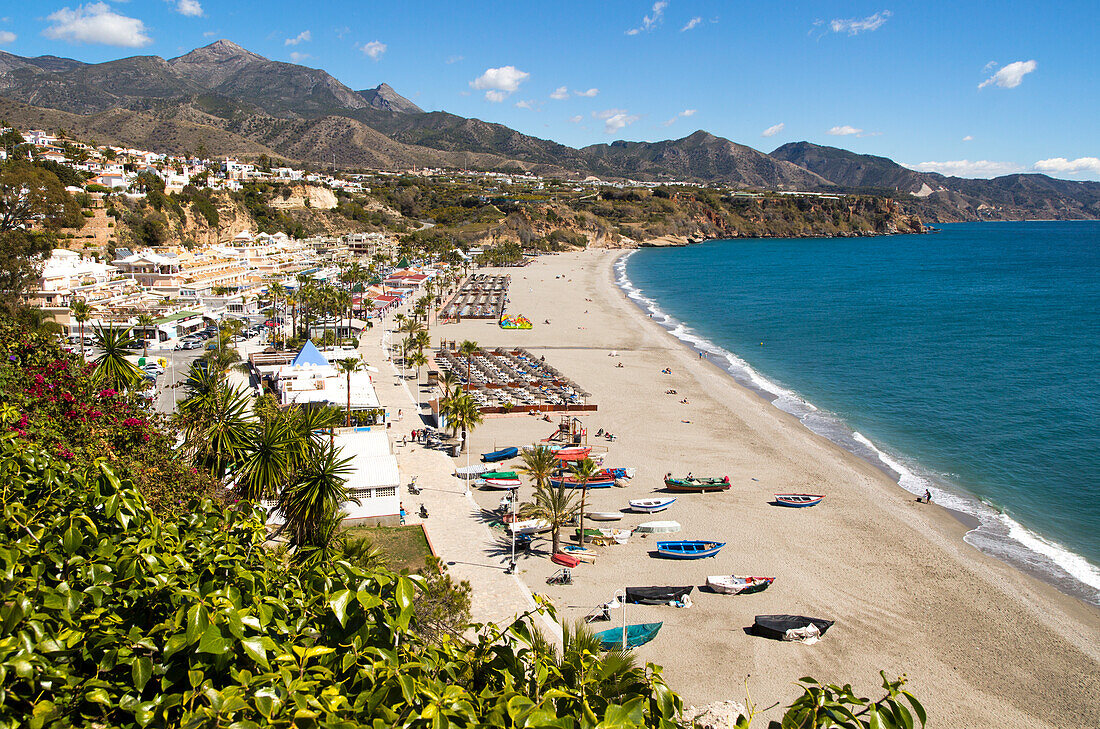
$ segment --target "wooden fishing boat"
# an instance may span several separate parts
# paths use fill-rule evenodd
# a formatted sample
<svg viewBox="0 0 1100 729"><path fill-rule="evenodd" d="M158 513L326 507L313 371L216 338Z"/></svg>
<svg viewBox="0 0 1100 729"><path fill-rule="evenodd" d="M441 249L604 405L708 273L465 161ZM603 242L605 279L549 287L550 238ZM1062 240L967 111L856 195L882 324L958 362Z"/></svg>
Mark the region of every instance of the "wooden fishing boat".
<svg viewBox="0 0 1100 729"><path fill-rule="evenodd" d="M802 494L774 494L775 502L780 505L795 508L802 508L815 506L821 502L825 497L824 495Z"/></svg>
<svg viewBox="0 0 1100 729"><path fill-rule="evenodd" d="M665 510L676 501L675 497L633 500L628 501L631 510L635 512L646 513L653 513Z"/></svg>
<svg viewBox="0 0 1100 729"><path fill-rule="evenodd" d="M679 541L661 541L657 543L657 550L658 554L667 558L678 559L697 559L715 556L725 545L725 543L710 541L688 540Z"/></svg>
<svg viewBox="0 0 1100 729"><path fill-rule="evenodd" d="M587 512L584 518L596 521L617 521L623 519L623 514L620 512Z"/></svg>
<svg viewBox="0 0 1100 729"><path fill-rule="evenodd" d="M574 568L582 561L577 557L569 554L561 553L556 553L551 556L551 561L555 563L567 567Z"/></svg>
<svg viewBox="0 0 1100 729"><path fill-rule="evenodd" d="M583 546L577 545L563 545L561 550L565 553L574 556L582 562L591 564L596 562L596 553Z"/></svg>
<svg viewBox="0 0 1100 729"><path fill-rule="evenodd" d="M679 602L693 591L693 586L654 586L650 587L625 587L625 596L628 603L651 605L666 605L672 602Z"/></svg>
<svg viewBox="0 0 1100 729"><path fill-rule="evenodd" d="M587 488L591 489L602 488L609 488L616 484L616 480L611 474L604 471L599 471L590 478L587 483ZM549 480L550 485L555 488L561 487L568 488L582 488L582 484L573 476L568 474L564 475L551 477Z"/></svg>
<svg viewBox="0 0 1100 729"><path fill-rule="evenodd" d="M518 479L519 477L517 472L513 471L487 471L480 476L484 479Z"/></svg>
<svg viewBox="0 0 1100 729"><path fill-rule="evenodd" d="M584 542L590 542L611 543L624 544L628 541L632 531L628 529L586 528L584 531ZM574 538L580 539L580 529L574 529Z"/></svg>
<svg viewBox="0 0 1100 729"><path fill-rule="evenodd" d="M663 622L628 625L625 629L625 647L624 643L624 631L622 627L597 632L596 636L604 650L620 650L638 647L647 643L655 638L662 626Z"/></svg>
<svg viewBox="0 0 1100 729"><path fill-rule="evenodd" d="M728 477L701 477L693 476L681 478L676 478L669 476L664 481L667 490L678 492L695 492L699 493L717 491L724 491L729 489L731 485Z"/></svg>
<svg viewBox="0 0 1100 729"><path fill-rule="evenodd" d="M521 481L517 478L513 479L507 479L494 478L490 479L482 479L476 482L477 485L495 489L513 489L517 488L521 485Z"/></svg>
<svg viewBox="0 0 1100 729"><path fill-rule="evenodd" d="M519 453L519 449L515 447L508 447L481 455L481 461L485 463L494 463L510 459L516 457Z"/></svg>
<svg viewBox="0 0 1100 729"><path fill-rule="evenodd" d="M733 575L707 576L706 587L713 592L721 594L744 595L761 592L771 585L775 578L771 577L739 576Z"/></svg>
<svg viewBox="0 0 1100 729"><path fill-rule="evenodd" d="M643 523L636 527L636 531L640 533L673 533L681 531L681 525L675 521L653 521Z"/></svg>
<svg viewBox="0 0 1100 729"><path fill-rule="evenodd" d="M591 447L579 446L565 447L554 451L554 457L561 461L581 461L588 457L591 452Z"/></svg>

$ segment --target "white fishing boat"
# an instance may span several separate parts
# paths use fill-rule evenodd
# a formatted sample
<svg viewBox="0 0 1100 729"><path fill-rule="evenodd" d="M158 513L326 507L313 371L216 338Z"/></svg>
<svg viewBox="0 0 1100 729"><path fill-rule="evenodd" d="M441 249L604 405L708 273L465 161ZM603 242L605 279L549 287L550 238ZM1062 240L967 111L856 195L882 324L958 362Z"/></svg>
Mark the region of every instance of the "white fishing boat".
<svg viewBox="0 0 1100 729"><path fill-rule="evenodd" d="M633 500L628 501L629 506L632 511L644 513L652 513L662 511L666 509L677 500L675 497L667 497L663 498L657 498Z"/></svg>
<svg viewBox="0 0 1100 729"><path fill-rule="evenodd" d="M675 521L653 521L646 522L636 527L636 531L649 534L658 533L673 533L681 531L681 525Z"/></svg>
<svg viewBox="0 0 1100 729"><path fill-rule="evenodd" d="M601 528L600 531L603 535L610 538L617 544L626 544L633 531L629 529L607 529Z"/></svg>
<svg viewBox="0 0 1100 729"><path fill-rule="evenodd" d="M549 531L551 527L549 523L544 520L538 519L530 519L511 523L508 527L512 532L518 535L523 534L534 534Z"/></svg>
<svg viewBox="0 0 1100 729"><path fill-rule="evenodd" d="M707 577L706 584L707 588L716 593L734 595L755 593L764 590L774 581L775 577L764 577L729 575L713 575Z"/></svg>
<svg viewBox="0 0 1100 729"><path fill-rule="evenodd" d="M587 512L585 518L594 521L618 521L623 518L623 514L620 512Z"/></svg>

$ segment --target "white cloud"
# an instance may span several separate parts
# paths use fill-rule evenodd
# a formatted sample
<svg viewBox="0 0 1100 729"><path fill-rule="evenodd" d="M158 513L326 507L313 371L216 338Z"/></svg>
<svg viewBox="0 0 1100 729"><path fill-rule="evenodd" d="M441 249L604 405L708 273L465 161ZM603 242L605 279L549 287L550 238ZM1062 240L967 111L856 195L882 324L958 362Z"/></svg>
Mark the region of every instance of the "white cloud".
<svg viewBox="0 0 1100 729"><path fill-rule="evenodd" d="M992 84L1002 88L1015 88L1020 85L1025 75L1036 70L1038 64L1035 60L1012 62L999 70L977 86L980 89Z"/></svg>
<svg viewBox="0 0 1100 729"><path fill-rule="evenodd" d="M476 90L485 90L485 99L491 102L500 102L516 91L522 82L529 78L530 74L510 65L502 67L487 69L481 76L469 83L470 87Z"/></svg>
<svg viewBox="0 0 1100 729"><path fill-rule="evenodd" d="M641 26L626 31L626 35L636 35L644 31L646 32L650 31L658 25L662 20L664 11L668 4L667 0L659 0L653 4L650 15L644 16Z"/></svg>
<svg viewBox="0 0 1100 729"><path fill-rule="evenodd" d="M464 60L464 56L460 55L452 55L446 59L446 64L453 64Z"/></svg>
<svg viewBox="0 0 1100 729"><path fill-rule="evenodd" d="M568 98L569 94L568 90L566 86L561 86L556 89L550 94L550 98L556 100L563 100Z"/></svg>
<svg viewBox="0 0 1100 729"><path fill-rule="evenodd" d="M202 35L207 38L212 37L219 35L219 31L206 31L202 33Z"/></svg>
<svg viewBox="0 0 1100 729"><path fill-rule="evenodd" d="M934 172L951 176L989 178L1024 171L1022 167L1014 163L984 160L969 161L971 160L959 160L938 162L932 161L915 164L902 163L903 165L912 169L924 172Z"/></svg>
<svg viewBox="0 0 1100 729"><path fill-rule="evenodd" d="M105 2L95 2L77 6L75 10L65 7L47 16L47 20L51 23L43 32L44 37L54 40L60 40L75 44L90 43L127 47L139 47L147 45L152 42L142 21L117 14Z"/></svg>
<svg viewBox="0 0 1100 729"><path fill-rule="evenodd" d="M885 10L864 18L834 19L829 22L829 29L836 33L846 33L851 36L864 32L873 31L881 27L892 15L891 11Z"/></svg>
<svg viewBox="0 0 1100 729"><path fill-rule="evenodd" d="M681 32L689 31L693 29L703 22L701 16L695 16L688 21L685 26L681 28Z"/></svg>
<svg viewBox="0 0 1100 729"><path fill-rule="evenodd" d="M988 73L993 69L997 67L998 63L995 61L990 61L982 68L982 73Z"/></svg>
<svg viewBox="0 0 1100 729"><path fill-rule="evenodd" d="M295 63L299 63L312 57L310 54L296 51L294 51L289 54L290 59Z"/></svg>
<svg viewBox="0 0 1100 729"><path fill-rule="evenodd" d="M177 12L185 16L192 17L202 17L204 13L199 0L178 0L175 8Z"/></svg>
<svg viewBox="0 0 1100 729"><path fill-rule="evenodd" d="M8 44L13 42L17 39L17 35L12 32L4 30L5 31L0 31L0 44Z"/></svg>
<svg viewBox="0 0 1100 729"><path fill-rule="evenodd" d="M971 135L967 135L962 138L962 142L966 142L973 141L974 137Z"/></svg>
<svg viewBox="0 0 1100 729"><path fill-rule="evenodd" d="M522 100L515 103L515 107L523 109L532 110L537 110L538 105L536 100Z"/></svg>
<svg viewBox="0 0 1100 729"><path fill-rule="evenodd" d="M583 116L581 115L577 115L570 117L568 121L571 123L579 123L583 120Z"/></svg>
<svg viewBox="0 0 1100 729"><path fill-rule="evenodd" d="M573 93L578 96L587 97L592 98L597 96L599 92L598 88L590 88L584 91L579 91L575 90Z"/></svg>
<svg viewBox="0 0 1100 729"><path fill-rule="evenodd" d="M386 44L376 40L363 44L359 48L363 54L369 57L374 61L378 61L388 48L387 44Z"/></svg>
<svg viewBox="0 0 1100 729"><path fill-rule="evenodd" d="M837 136L858 135L863 133L863 130L849 125L841 125L833 127L827 131L827 134Z"/></svg>
<svg viewBox="0 0 1100 729"><path fill-rule="evenodd" d="M697 113L697 109L686 109L677 114L673 117L662 124L665 126L669 126L676 122L679 118L683 118L690 117Z"/></svg>
<svg viewBox="0 0 1100 729"><path fill-rule="evenodd" d="M285 46L296 46L303 42L310 42L312 39L310 30L304 30L293 38L289 38L285 39Z"/></svg>
<svg viewBox="0 0 1100 729"><path fill-rule="evenodd" d="M637 121L640 117L637 115L631 115L628 111L620 109L609 109L592 113L593 117L604 121L606 133L612 134Z"/></svg>
<svg viewBox="0 0 1100 729"><path fill-rule="evenodd" d="M762 137L772 137L782 132L785 127L785 123L779 123L765 129L761 134Z"/></svg>
<svg viewBox="0 0 1100 729"><path fill-rule="evenodd" d="M1100 174L1100 158L1094 157L1083 157L1071 160L1062 157L1037 161L1033 166L1035 170L1048 173L1075 174L1086 172Z"/></svg>

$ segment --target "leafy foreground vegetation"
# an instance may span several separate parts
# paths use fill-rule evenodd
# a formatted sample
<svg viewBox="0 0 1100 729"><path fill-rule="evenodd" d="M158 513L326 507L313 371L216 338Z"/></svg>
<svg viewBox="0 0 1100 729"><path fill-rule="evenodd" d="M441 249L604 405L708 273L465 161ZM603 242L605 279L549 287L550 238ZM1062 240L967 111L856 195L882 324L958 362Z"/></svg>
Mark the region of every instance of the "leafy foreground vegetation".
<svg viewBox="0 0 1100 729"><path fill-rule="evenodd" d="M507 627L468 624L469 593L433 564L422 575L396 574L364 539L339 549L305 552L271 547L263 512L246 498L230 504L211 483L222 461L220 448L202 450L205 468L194 468L175 456L176 427L150 416L137 399L102 387L95 370L40 335L4 323L0 328L0 591L0 727L390 727L676 727L682 703L653 664L637 665L630 654L603 651L583 627L567 630L563 649L553 646L524 615ZM877 703L855 697L849 689L806 683L804 696L786 715L784 727L913 726L897 681ZM922 725L924 711L911 701Z"/></svg>

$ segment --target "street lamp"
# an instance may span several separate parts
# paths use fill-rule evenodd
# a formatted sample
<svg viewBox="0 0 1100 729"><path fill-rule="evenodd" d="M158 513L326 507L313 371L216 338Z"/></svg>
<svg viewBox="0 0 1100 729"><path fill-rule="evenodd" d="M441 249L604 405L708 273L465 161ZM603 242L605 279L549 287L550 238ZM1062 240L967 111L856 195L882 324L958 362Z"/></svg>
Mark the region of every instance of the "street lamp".
<svg viewBox="0 0 1100 729"><path fill-rule="evenodd" d="M614 594L614 598L623 611L622 634L622 650L627 651L627 625L626 604L627 606L625 589L617 589ZM622 597L620 598L620 593Z"/></svg>

